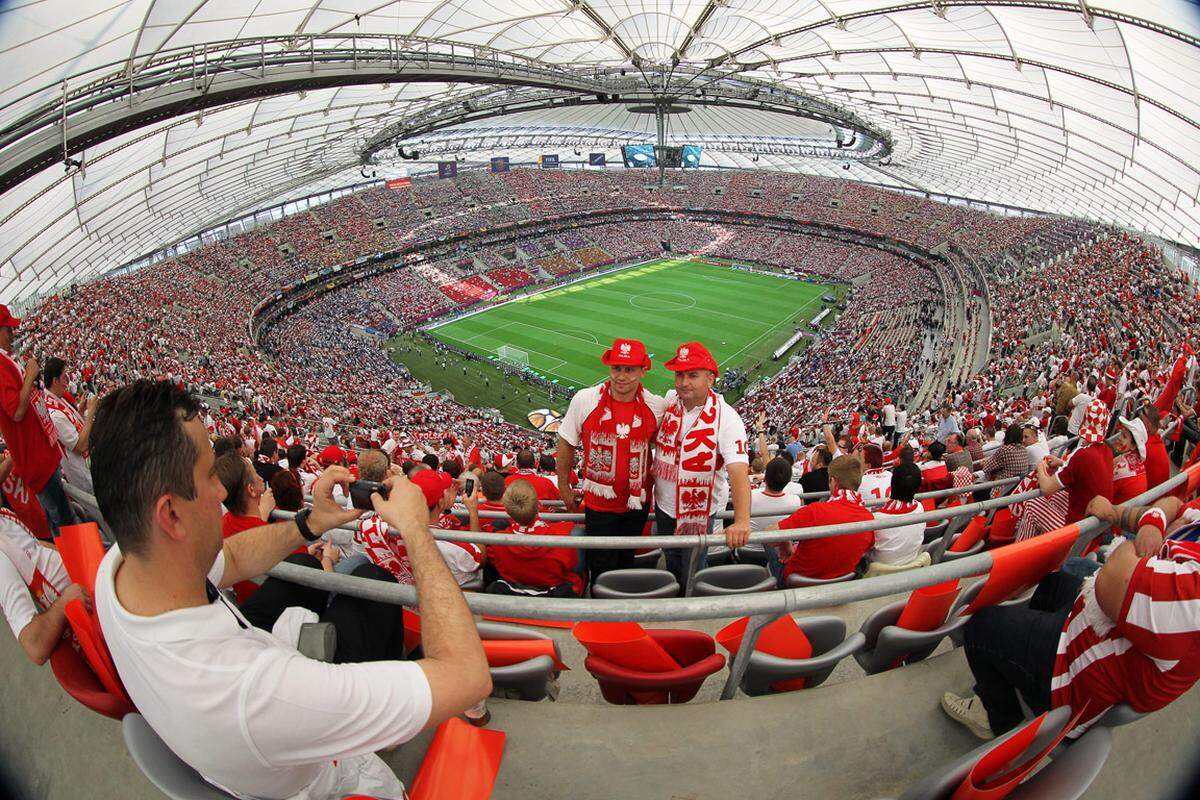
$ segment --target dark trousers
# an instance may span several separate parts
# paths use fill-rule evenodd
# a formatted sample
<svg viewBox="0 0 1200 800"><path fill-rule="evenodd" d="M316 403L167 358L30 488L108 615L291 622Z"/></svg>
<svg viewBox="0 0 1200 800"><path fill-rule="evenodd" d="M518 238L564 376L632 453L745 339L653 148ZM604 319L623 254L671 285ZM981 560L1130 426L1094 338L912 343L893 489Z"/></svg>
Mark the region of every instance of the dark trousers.
<svg viewBox="0 0 1200 800"><path fill-rule="evenodd" d="M37 497L45 513L53 538L57 539L61 527L77 523L63 485L62 469L58 468Z"/></svg>
<svg viewBox="0 0 1200 800"><path fill-rule="evenodd" d="M608 512L585 508L585 533L589 536L641 536L649 513L647 508L622 512ZM586 551L586 561L592 582L601 574L611 570L632 568L634 564L634 550L612 550L590 549Z"/></svg>
<svg viewBox="0 0 1200 800"><path fill-rule="evenodd" d="M286 608L296 606L311 610L324 622L332 623L337 631L337 646L334 663L347 663L404 659L404 632L401 606L362 599L343 594L336 594L331 601L329 592L270 577L239 608L253 626L269 631ZM386 570L374 564L364 564L355 569L351 575L396 583L396 579ZM288 556L286 562L321 570L320 561L305 553Z"/></svg>
<svg viewBox="0 0 1200 800"><path fill-rule="evenodd" d="M1025 719L1017 693L1036 715L1050 708L1050 690L1058 642L1067 617L1082 585L1082 578L1062 572L1055 572L1043 579L1027 606L987 607L976 612L964 628L964 650L975 681L975 691L986 709L992 732L998 736L1014 728Z"/></svg>
<svg viewBox="0 0 1200 800"><path fill-rule="evenodd" d="M689 548L664 548L664 557L666 568L674 575L682 590L686 589L689 562L695 551ZM676 520L657 507L655 513L656 527L655 534L662 536L675 534L677 524ZM695 568L695 572L707 567L707 550L703 550L699 555ZM708 520L707 531L710 535L715 527L715 516L710 516Z"/></svg>
<svg viewBox="0 0 1200 800"><path fill-rule="evenodd" d="M1176 467L1180 467L1183 462L1185 447L1190 443L1200 446L1200 426L1192 419L1183 420L1182 427L1178 441L1172 443L1170 455L1172 461Z"/></svg>

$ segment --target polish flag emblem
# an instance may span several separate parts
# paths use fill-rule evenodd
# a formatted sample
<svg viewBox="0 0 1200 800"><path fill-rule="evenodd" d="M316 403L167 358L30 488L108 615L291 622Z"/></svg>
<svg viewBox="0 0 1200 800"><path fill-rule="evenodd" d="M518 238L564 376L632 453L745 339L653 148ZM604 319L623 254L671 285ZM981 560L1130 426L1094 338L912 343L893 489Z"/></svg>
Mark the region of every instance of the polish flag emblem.
<svg viewBox="0 0 1200 800"><path fill-rule="evenodd" d="M678 354L680 358L687 358L689 355L689 347L680 347Z"/></svg>
<svg viewBox="0 0 1200 800"><path fill-rule="evenodd" d="M631 351L631 345L628 343L622 343L619 348L621 355L629 355Z"/></svg>

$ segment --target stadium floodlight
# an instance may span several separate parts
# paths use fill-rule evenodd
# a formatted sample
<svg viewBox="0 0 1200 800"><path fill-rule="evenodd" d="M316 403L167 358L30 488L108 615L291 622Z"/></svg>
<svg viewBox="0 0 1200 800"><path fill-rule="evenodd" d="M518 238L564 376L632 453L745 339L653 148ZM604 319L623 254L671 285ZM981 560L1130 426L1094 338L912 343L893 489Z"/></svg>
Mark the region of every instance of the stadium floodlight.
<svg viewBox="0 0 1200 800"><path fill-rule="evenodd" d="M510 345L501 345L497 350L496 355L499 361L500 361L525 368L529 367L528 353L525 351Z"/></svg>

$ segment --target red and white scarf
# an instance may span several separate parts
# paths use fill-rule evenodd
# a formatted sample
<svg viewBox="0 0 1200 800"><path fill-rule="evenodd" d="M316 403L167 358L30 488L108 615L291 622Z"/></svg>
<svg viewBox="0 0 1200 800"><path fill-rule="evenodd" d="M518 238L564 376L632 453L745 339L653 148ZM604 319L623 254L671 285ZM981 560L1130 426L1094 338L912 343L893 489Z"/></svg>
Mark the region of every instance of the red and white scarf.
<svg viewBox="0 0 1200 800"><path fill-rule="evenodd" d="M359 521L355 539L365 550L371 562L385 569L393 575L400 584L413 585L414 581L406 549L401 538L388 535L388 525L376 514L372 514Z"/></svg>
<svg viewBox="0 0 1200 800"><path fill-rule="evenodd" d="M856 491L841 489L831 491L829 499L830 502L841 501L858 506L863 506L863 500L860 494ZM899 502L889 500L887 504L895 503ZM888 505L885 504L884 509Z"/></svg>
<svg viewBox="0 0 1200 800"><path fill-rule="evenodd" d="M646 499L646 485L649 474L650 441L654 434L655 415L644 400L644 390L640 385L633 401L636 406L630 423L617 425L613 411L609 383L601 384L599 403L586 419L582 427L584 452L583 457L584 477L583 492L614 500L618 496L615 486L619 469L619 445L626 440L628 447L628 509L641 509Z"/></svg>
<svg viewBox="0 0 1200 800"><path fill-rule="evenodd" d="M47 410L46 399L48 394L35 386L30 397L29 410L33 411L49 443L53 446L59 443L57 432ZM0 356L6 359L17 371L23 379L25 373L23 367L19 364L6 352L0 349Z"/></svg>
<svg viewBox="0 0 1200 800"><path fill-rule="evenodd" d="M911 513L922 509L921 504L915 501L905 502L893 499L890 499L875 511L878 513L896 515L901 515Z"/></svg>
<svg viewBox="0 0 1200 800"><path fill-rule="evenodd" d="M6 524L20 527L21 532L0 533L0 555L6 556L17 570L30 592L39 610L46 611L59 597L60 589L43 575L14 537L24 535L34 539L34 535L15 514L6 509L0 509L0 515L6 520Z"/></svg>
<svg viewBox="0 0 1200 800"><path fill-rule="evenodd" d="M665 411L660 424L656 441L656 478L676 484L676 506L675 511L676 535L700 535L708 532L708 519L712 512L714 483L717 470L724 464L718 450L722 405L718 396L710 390L696 422L685 436L682 430L685 410L679 398Z"/></svg>

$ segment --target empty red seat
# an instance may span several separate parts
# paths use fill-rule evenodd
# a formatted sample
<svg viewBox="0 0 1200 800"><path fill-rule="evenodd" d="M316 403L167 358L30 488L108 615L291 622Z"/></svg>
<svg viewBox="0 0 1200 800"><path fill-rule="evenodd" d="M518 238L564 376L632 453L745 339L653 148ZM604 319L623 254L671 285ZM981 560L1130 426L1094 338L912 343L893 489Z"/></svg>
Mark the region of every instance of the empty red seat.
<svg viewBox="0 0 1200 800"><path fill-rule="evenodd" d="M612 704L675 704L687 702L693 698L706 679L724 667L726 657L715 652L715 642L711 636L699 631L668 629L645 631L651 642L661 648L679 666L658 671L651 671L642 666L621 664L598 655L589 655L585 661L585 667L598 681L603 697Z"/></svg>

